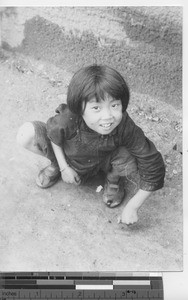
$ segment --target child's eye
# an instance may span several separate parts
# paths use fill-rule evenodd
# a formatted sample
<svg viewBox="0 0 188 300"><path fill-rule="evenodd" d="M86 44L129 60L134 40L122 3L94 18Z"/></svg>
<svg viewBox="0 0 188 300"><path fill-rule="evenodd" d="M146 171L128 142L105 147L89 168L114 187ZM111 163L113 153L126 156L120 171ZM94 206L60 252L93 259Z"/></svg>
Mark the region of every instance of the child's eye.
<svg viewBox="0 0 188 300"><path fill-rule="evenodd" d="M122 104L120 103L115 103L113 104L112 105L113 108L117 108Z"/></svg>
<svg viewBox="0 0 188 300"><path fill-rule="evenodd" d="M101 110L100 109L100 107L99 106L96 106L92 107L92 110L97 111Z"/></svg>

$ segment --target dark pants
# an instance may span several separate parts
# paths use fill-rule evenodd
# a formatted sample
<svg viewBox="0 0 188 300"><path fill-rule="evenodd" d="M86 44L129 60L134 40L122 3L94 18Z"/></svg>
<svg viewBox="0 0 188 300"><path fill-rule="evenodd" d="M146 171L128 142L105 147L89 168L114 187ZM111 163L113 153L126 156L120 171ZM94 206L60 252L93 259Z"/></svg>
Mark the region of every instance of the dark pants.
<svg viewBox="0 0 188 300"><path fill-rule="evenodd" d="M104 171L107 175L107 176L110 181L117 181L119 177L126 177L131 174L137 172L137 164L135 158L129 153L125 147L121 146L114 151L109 155L106 156L103 160L100 165L97 165L96 169L93 170L83 178L83 176L80 176L85 180L89 177L95 175L100 169ZM38 121L31 122L33 123L35 130L35 144L45 157L49 159L53 163L58 165L52 146L50 141L47 135L46 124L42 122ZM78 173L80 171L76 170Z"/></svg>

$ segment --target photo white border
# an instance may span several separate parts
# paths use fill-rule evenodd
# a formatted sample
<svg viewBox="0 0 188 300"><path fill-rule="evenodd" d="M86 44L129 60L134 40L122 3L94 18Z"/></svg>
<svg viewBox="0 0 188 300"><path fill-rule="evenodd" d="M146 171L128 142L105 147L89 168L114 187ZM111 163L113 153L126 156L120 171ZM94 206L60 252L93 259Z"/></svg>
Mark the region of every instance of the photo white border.
<svg viewBox="0 0 188 300"><path fill-rule="evenodd" d="M187 40L186 33L188 29L188 6L185 0L173 0L169 1L165 0L156 0L151 3L151 0L114 0L116 1L106 0L96 1L90 0L78 0L80 1L72 0L28 0L27 2L23 0L0 0L0 6L25 6L23 7L32 6L182 6L183 8L183 77L183 184L184 194L183 207L184 229L184 255L183 272L163 272L164 286L164 299L167 300L178 300L176 299L186 300L188 295L188 286L187 282L188 274L188 209L188 184L187 180L188 176L188 111L188 100L186 99L188 94L188 71L187 69L188 65L187 52L188 54Z"/></svg>

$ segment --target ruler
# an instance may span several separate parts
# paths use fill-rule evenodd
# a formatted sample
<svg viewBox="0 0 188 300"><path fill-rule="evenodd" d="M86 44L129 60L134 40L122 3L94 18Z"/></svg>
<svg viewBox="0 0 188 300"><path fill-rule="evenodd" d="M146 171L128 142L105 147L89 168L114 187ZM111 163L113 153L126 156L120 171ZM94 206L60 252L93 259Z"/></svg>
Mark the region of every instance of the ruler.
<svg viewBox="0 0 188 300"><path fill-rule="evenodd" d="M21 272L17 273L0 273L0 300L14 300L21 299L30 300L39 299L43 300L62 299L123 299L162 300L164 299L162 275L158 273L128 273L122 272L110 273L104 272L100 273L84 272Z"/></svg>

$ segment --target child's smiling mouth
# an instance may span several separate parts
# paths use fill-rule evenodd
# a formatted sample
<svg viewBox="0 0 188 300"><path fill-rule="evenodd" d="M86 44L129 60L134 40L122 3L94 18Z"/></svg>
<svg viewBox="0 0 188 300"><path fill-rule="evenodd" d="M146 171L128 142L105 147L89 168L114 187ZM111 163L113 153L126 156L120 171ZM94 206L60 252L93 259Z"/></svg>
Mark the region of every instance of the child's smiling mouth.
<svg viewBox="0 0 188 300"><path fill-rule="evenodd" d="M107 129L111 127L113 123L104 123L106 124L101 124L100 126Z"/></svg>

